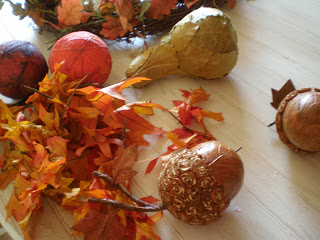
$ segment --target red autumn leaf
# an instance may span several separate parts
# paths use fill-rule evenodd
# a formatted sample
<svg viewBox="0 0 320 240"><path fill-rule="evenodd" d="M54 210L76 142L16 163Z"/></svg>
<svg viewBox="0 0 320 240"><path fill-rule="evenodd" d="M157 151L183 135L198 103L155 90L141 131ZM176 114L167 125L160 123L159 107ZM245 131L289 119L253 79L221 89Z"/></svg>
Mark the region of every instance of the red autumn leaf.
<svg viewBox="0 0 320 240"><path fill-rule="evenodd" d="M140 199L151 204L161 201L159 199L155 198L152 196L146 196L148 197L144 197Z"/></svg>
<svg viewBox="0 0 320 240"><path fill-rule="evenodd" d="M103 214L97 211L89 210L87 216L76 223L72 227L73 230L84 233L86 237L86 240L118 240L120 239L124 240L128 239L132 239L132 235L121 223L117 214L117 211L114 211L108 214Z"/></svg>
<svg viewBox="0 0 320 240"><path fill-rule="evenodd" d="M164 132L163 131L162 129L154 126L149 122L134 112L133 109L119 109L115 111L115 113L119 121L120 122L124 122L127 129L135 131L139 131L144 134L156 135L160 135Z"/></svg>
<svg viewBox="0 0 320 240"><path fill-rule="evenodd" d="M124 149L120 146L118 151L117 156L114 160L113 179L116 182L124 182L131 179L137 172L134 170L132 168L137 158L137 149L136 145L132 145L125 149Z"/></svg>
<svg viewBox="0 0 320 240"><path fill-rule="evenodd" d="M236 6L237 0L227 0L227 3L228 7L233 8Z"/></svg>
<svg viewBox="0 0 320 240"><path fill-rule="evenodd" d="M76 25L81 23L81 21L83 6L82 6L80 1L78 0L62 0L61 3L62 6L58 6L58 16L59 24L61 27L68 26Z"/></svg>
<svg viewBox="0 0 320 240"><path fill-rule="evenodd" d="M159 157L156 158L151 160L149 163L145 172L145 175L151 173L154 168L156 165L159 158Z"/></svg>
<svg viewBox="0 0 320 240"><path fill-rule="evenodd" d="M177 2L177 0L151 0L150 5L150 6L147 11L146 14L148 18L152 18L157 19L161 18L165 15L169 15L171 13L171 9L172 9L176 8Z"/></svg>
<svg viewBox="0 0 320 240"><path fill-rule="evenodd" d="M193 107L190 105L183 102L177 107L178 109L178 114L179 118L183 125L184 126L190 125L191 124L192 116L191 111Z"/></svg>
<svg viewBox="0 0 320 240"><path fill-rule="evenodd" d="M194 134L192 131L181 128L178 128L171 131L172 132L178 135L179 138L182 139L190 137Z"/></svg>

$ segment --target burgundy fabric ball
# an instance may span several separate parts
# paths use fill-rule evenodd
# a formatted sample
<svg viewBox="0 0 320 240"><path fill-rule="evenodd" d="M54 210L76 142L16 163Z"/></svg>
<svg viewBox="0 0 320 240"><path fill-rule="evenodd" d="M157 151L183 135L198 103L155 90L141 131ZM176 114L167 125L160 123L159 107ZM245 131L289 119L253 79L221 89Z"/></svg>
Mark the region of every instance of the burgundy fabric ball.
<svg viewBox="0 0 320 240"><path fill-rule="evenodd" d="M48 66L44 57L40 50L32 44L26 41L12 40L0 44L0 92L4 95L11 98L16 99L23 99L34 93L23 86L33 87L32 88L38 89L38 82L42 81L45 76L48 72Z"/></svg>

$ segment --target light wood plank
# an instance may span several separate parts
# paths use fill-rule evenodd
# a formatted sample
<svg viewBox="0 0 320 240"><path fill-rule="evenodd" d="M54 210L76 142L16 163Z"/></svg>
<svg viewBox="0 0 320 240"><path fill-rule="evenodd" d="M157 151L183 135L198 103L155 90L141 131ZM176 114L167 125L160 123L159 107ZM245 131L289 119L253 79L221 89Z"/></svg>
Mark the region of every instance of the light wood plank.
<svg viewBox="0 0 320 240"><path fill-rule="evenodd" d="M238 35L238 42L240 53L238 62L232 73L222 79L211 81L181 77L170 77L154 83L142 89L128 89L124 91L129 100L151 100L168 108L173 108L172 100L182 99L180 89L194 89L202 87L211 94L209 102L204 102L199 105L205 109L216 112L223 112L225 120L219 123L212 120L206 120L208 128L218 140L227 144L232 148L243 147L239 153L245 165L245 179L243 187L223 216L218 222L205 226L190 226L177 220L167 212L155 226L155 230L164 240L174 240L179 239L190 240L197 239L201 240L214 239L234 240L305 239L316 240L320 238L319 224L320 220L320 154L303 155L293 152L280 142L275 127L267 127L275 118L276 110L271 107L271 88L279 89L288 79L292 79L297 88L308 87L320 87L320 60L320 16L318 12L320 8L320 2L316 0L299 1L295 0L281 0L275 1L259 0L254 1L239 1L235 9L224 9L231 18ZM34 240L77 239L70 236L71 216L50 201L45 199L43 211L36 214L31 227L31 232ZM7 7L0 15L0 41L18 39L30 41L39 47L47 59L50 53L48 49L55 37L48 33L39 34L27 20L22 23L9 12ZM129 56L132 51L143 46L143 40L137 40L132 44L107 41L113 58L113 69L106 85L118 82L124 79L126 67L132 60ZM162 167L159 161L152 174L144 175L147 163L137 163L134 168L138 171L133 184L133 193L140 197L151 195L159 197L157 189L157 179ZM11 219L6 223L4 207L10 196L11 188L0 192L0 222L15 240L22 239L18 225ZM150 137L151 148L140 148L139 159L153 158L164 152L170 143L163 137ZM178 124L166 113L157 111L157 118L149 119L155 124L167 130L172 129ZM148 38L149 45L156 43L159 37Z"/></svg>

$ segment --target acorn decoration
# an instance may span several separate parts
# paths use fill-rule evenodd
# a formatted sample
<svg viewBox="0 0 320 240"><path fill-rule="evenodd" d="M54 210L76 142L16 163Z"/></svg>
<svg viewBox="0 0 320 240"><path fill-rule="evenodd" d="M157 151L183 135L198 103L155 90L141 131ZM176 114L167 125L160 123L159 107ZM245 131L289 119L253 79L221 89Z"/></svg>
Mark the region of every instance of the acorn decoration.
<svg viewBox="0 0 320 240"><path fill-rule="evenodd" d="M214 222L220 218L222 214L229 205L230 201L234 198L241 188L243 183L244 171L243 164L239 156L236 151L219 142L213 141L209 141L198 144L190 149L183 149L173 153L163 161L163 168L160 174L158 188L162 202L158 205L147 203L136 197L130 193L118 183L115 183L111 177L105 174L95 171L92 176L106 180L113 186L118 188L139 206L132 205L121 203L111 199L107 199L89 198L89 202L97 202L128 210L142 212L148 212L164 210L166 209L178 219L187 223L194 225L199 225L208 224Z"/></svg>
<svg viewBox="0 0 320 240"><path fill-rule="evenodd" d="M273 97L273 102L270 104L277 109L277 113L275 122L280 140L290 148L300 153L320 152L320 89L316 88L303 88L296 91L290 79L279 91L272 89Z"/></svg>

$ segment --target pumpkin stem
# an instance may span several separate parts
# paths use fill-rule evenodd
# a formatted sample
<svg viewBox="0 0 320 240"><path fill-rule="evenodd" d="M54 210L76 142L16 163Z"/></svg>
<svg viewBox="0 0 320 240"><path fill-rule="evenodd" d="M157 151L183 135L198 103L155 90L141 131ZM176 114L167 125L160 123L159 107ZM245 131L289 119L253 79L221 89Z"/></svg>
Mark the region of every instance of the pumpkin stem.
<svg viewBox="0 0 320 240"><path fill-rule="evenodd" d="M119 208L140 212L160 211L166 209L166 208L163 204L157 205L151 204L140 199L133 195L119 183L114 181L113 178L106 174L101 173L97 171L93 171L92 176L95 177L100 178L108 182L114 187L118 189L133 201L142 207L135 206L108 199L89 198L88 201L91 202L96 202L104 204L108 204Z"/></svg>

